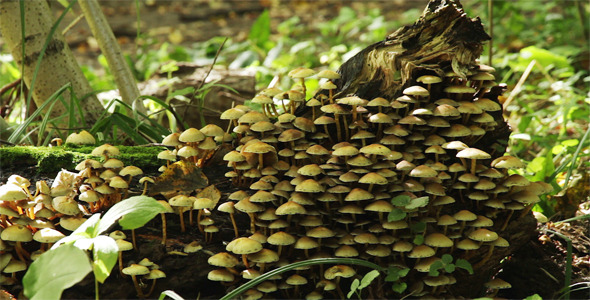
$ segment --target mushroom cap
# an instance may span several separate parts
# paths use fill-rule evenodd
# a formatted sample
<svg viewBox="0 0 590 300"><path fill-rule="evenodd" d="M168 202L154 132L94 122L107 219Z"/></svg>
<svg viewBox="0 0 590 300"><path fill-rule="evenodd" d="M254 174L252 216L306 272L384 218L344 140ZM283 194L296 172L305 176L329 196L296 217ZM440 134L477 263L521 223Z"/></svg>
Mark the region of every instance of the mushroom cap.
<svg viewBox="0 0 590 300"><path fill-rule="evenodd" d="M66 236L62 233L54 229L50 228L44 228L39 230L33 235L33 239L38 242L43 243L54 243Z"/></svg>
<svg viewBox="0 0 590 300"><path fill-rule="evenodd" d="M66 196L59 196L54 198L53 197L52 204L53 208L57 211L63 214L70 215L76 215L80 213L81 212L79 208L78 209L78 204L72 197Z"/></svg>
<svg viewBox="0 0 590 300"><path fill-rule="evenodd" d="M5 201L16 201L23 200L28 198L28 196L22 188L16 184L12 183L7 183L7 184L0 186L0 200Z"/></svg>
<svg viewBox="0 0 590 300"><path fill-rule="evenodd" d="M321 226L308 230L305 235L310 237L317 238L324 238L333 237L335 234L332 230L326 227Z"/></svg>
<svg viewBox="0 0 590 300"><path fill-rule="evenodd" d="M426 84L433 84L442 82L442 80L440 77L432 75L424 75L417 78L416 81Z"/></svg>
<svg viewBox="0 0 590 300"><path fill-rule="evenodd" d="M325 187L323 187L320 183L313 179L307 179L296 185L295 190L295 191L299 192L312 193L324 192L325 191Z"/></svg>
<svg viewBox="0 0 590 300"><path fill-rule="evenodd" d="M428 246L423 244L424 245L420 245L413 247L412 251L407 255L408 257L413 258L421 258L430 257L434 255L435 254L435 250Z"/></svg>
<svg viewBox="0 0 590 300"><path fill-rule="evenodd" d="M434 177L438 174L435 170L430 167L426 165L421 165L414 168L410 171L410 176L415 177L421 178L430 177Z"/></svg>
<svg viewBox="0 0 590 300"><path fill-rule="evenodd" d="M283 231L279 231L271 235L267 238L267 242L270 244L275 245L290 245L296 242L296 239L290 234Z"/></svg>
<svg viewBox="0 0 590 300"><path fill-rule="evenodd" d="M335 79L339 79L341 77L340 74L334 71L330 70L323 70L316 74L318 78Z"/></svg>
<svg viewBox="0 0 590 300"><path fill-rule="evenodd" d="M145 275L150 273L149 269L147 267L137 264L131 264L130 266L125 268L122 270L123 274L136 276L141 275Z"/></svg>
<svg viewBox="0 0 590 300"><path fill-rule="evenodd" d="M456 157L462 158L475 159L487 159L491 158L491 155L484 151L480 150L476 148L467 148L462 150L457 153Z"/></svg>
<svg viewBox="0 0 590 300"><path fill-rule="evenodd" d="M23 271L27 269L27 265L25 262L18 260L13 259L3 268L2 272L5 273L14 273Z"/></svg>
<svg viewBox="0 0 590 300"><path fill-rule="evenodd" d="M339 277L348 278L353 276L356 274L355 270L351 267L346 265L336 265L329 268L324 272L324 276L327 280L331 280L337 278L335 277Z"/></svg>
<svg viewBox="0 0 590 300"><path fill-rule="evenodd" d="M412 86L403 90L403 94L411 96L421 96L425 97L430 95L429 91L425 88L420 86Z"/></svg>
<svg viewBox="0 0 590 300"><path fill-rule="evenodd" d="M468 236L470 239L481 242L490 242L495 240L498 239L498 234L494 232L484 228L480 228L476 230L469 233Z"/></svg>
<svg viewBox="0 0 590 300"><path fill-rule="evenodd" d="M308 68L298 67L289 72L288 75L289 77L294 78L304 78L312 76L316 74L317 73L313 70Z"/></svg>
<svg viewBox="0 0 590 300"><path fill-rule="evenodd" d="M119 175L121 176L125 176L129 175L131 176L135 176L143 174L143 172L139 167L133 166L127 166L125 167L119 171Z"/></svg>
<svg viewBox="0 0 590 300"><path fill-rule="evenodd" d="M227 244L226 249L228 251L230 251L236 254L247 254L254 253L259 251L263 248L261 243L253 239L245 237L241 237L233 240Z"/></svg>
<svg viewBox="0 0 590 300"><path fill-rule="evenodd" d="M351 97L346 97L337 99L336 101L338 104L342 104L354 106L362 106L367 104L369 102L368 101L357 96L349 96Z"/></svg>
<svg viewBox="0 0 590 300"><path fill-rule="evenodd" d="M162 144L166 146L171 146L175 147L181 145L179 138L180 134L175 132L168 135L162 140Z"/></svg>
<svg viewBox="0 0 590 300"><path fill-rule="evenodd" d="M249 213L260 212L265 210L264 206L254 203L250 201L250 197L248 197L241 200L234 205L235 209L236 209L242 212Z"/></svg>
<svg viewBox="0 0 590 300"><path fill-rule="evenodd" d="M234 281L234 275L229 271L225 269L217 269L210 271L207 276L208 279L212 281L230 282Z"/></svg>
<svg viewBox="0 0 590 300"><path fill-rule="evenodd" d="M278 253L272 250L268 249L263 249L255 253L249 254L248 255L248 259L256 263L268 263L277 262L279 259Z"/></svg>
<svg viewBox="0 0 590 300"><path fill-rule="evenodd" d="M459 221L472 221L476 219L478 217L475 214L467 210L461 210L453 215L454 218Z"/></svg>
<svg viewBox="0 0 590 300"><path fill-rule="evenodd" d="M33 235L31 231L26 227L22 225L10 225L3 230L0 235L0 238L5 241L24 242L28 242L33 240Z"/></svg>
<svg viewBox="0 0 590 300"><path fill-rule="evenodd" d="M453 246L453 241L442 233L433 233L429 234L425 237L424 242L425 244L434 247L449 247Z"/></svg>
<svg viewBox="0 0 590 300"><path fill-rule="evenodd" d="M87 220L88 219L86 219L82 217L61 217L59 223L61 227L65 229L70 231L74 231Z"/></svg>
<svg viewBox="0 0 590 300"><path fill-rule="evenodd" d="M143 277L146 279L151 280L153 280L163 278L167 277L166 276L164 272L158 269L154 269L150 270L150 273Z"/></svg>
<svg viewBox="0 0 590 300"><path fill-rule="evenodd" d="M79 145L92 145L96 143L96 141L94 137L88 131L84 130L83 130L79 133L73 133L69 135L66 139L65 143L69 143Z"/></svg>
<svg viewBox="0 0 590 300"><path fill-rule="evenodd" d="M187 143L194 143L199 142L205 139L205 135L202 132L195 128L188 128L180 134L179 139L180 142Z"/></svg>
<svg viewBox="0 0 590 300"><path fill-rule="evenodd" d="M484 284L485 287L493 289L507 289L512 287L511 284L499 278L496 278Z"/></svg>
<svg viewBox="0 0 590 300"><path fill-rule="evenodd" d="M185 207L189 207L193 206L194 199L185 195L178 195L169 199L168 202L171 205L169 206Z"/></svg>
<svg viewBox="0 0 590 300"><path fill-rule="evenodd" d="M208 262L211 265L221 267L226 267L231 268L235 266L239 263L238 259L236 258L232 255L226 252L221 252L209 257Z"/></svg>

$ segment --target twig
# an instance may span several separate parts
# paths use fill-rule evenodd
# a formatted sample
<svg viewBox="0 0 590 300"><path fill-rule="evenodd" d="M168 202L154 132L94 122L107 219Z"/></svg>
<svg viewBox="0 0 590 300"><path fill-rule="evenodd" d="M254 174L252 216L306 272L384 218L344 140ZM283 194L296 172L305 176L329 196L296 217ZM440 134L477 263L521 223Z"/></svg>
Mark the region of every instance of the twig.
<svg viewBox="0 0 590 300"><path fill-rule="evenodd" d="M523 74L505 102L503 104L504 110L508 107L510 103L520 91L523 85L530 74L536 62L537 61L533 59L529 64L525 70Z"/></svg>
<svg viewBox="0 0 590 300"><path fill-rule="evenodd" d="M69 24L68 23L67 27L62 30L62 35L66 35L67 32L73 27L81 20L85 17L83 16L85 15L81 14Z"/></svg>
<svg viewBox="0 0 590 300"><path fill-rule="evenodd" d="M4 94L4 93L13 88L19 85L22 80L22 78L19 78L15 80L14 81L9 83L5 85L0 88L0 95Z"/></svg>
<svg viewBox="0 0 590 300"><path fill-rule="evenodd" d="M224 45L228 39L228 37L226 37L218 49L215 56L213 61L209 69L200 83L197 89L195 89L189 103L189 106L191 103L192 105L195 98L196 93L203 87L215 64L217 60ZM183 120L185 119L188 109L184 109L186 110L183 113Z"/></svg>

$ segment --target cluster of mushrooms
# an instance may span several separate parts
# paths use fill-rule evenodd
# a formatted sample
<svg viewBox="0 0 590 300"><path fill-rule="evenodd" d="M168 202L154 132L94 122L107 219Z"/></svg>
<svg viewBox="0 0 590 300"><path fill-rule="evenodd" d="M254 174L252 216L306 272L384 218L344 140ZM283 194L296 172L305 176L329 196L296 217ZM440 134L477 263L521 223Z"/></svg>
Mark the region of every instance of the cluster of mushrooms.
<svg viewBox="0 0 590 300"><path fill-rule="evenodd" d="M217 208L230 214L243 213L249 216L249 229L240 231L235 227L235 238L227 244L226 250L211 257L208 263L216 268L209 273L209 279L236 286L270 269L310 258L342 257L366 259L382 265L409 269L409 275L398 280L409 285L404 295L439 297L449 296L448 287L456 282L452 274L442 272L437 276L429 276L430 266L445 254L468 260L472 265L483 264L492 254L495 247L507 247L510 243L501 235L509 222L527 213L551 187L541 182L531 182L510 170L524 167L520 160L511 156L501 156L473 147L486 133L496 129L497 124L491 114L502 109L498 102L484 97L494 83L493 67L475 64L465 78L449 69L444 77L425 73L413 80L396 99L363 99L354 95L338 98L334 97L336 87L332 81L340 76L337 72L297 68L288 74L300 84L287 92L274 88L265 89L251 101L262 105L262 113L243 106L236 106L224 112L220 118L230 121L226 133L233 133L237 138L236 148L224 156L231 170L226 174L239 189ZM359 276L350 265L305 267L274 277L246 293L252 299L264 297L320 299L344 296L339 284L339 279ZM315 75L322 79L321 90L314 98L306 99L305 78ZM385 296L397 296L389 288Z"/></svg>
<svg viewBox="0 0 590 300"><path fill-rule="evenodd" d="M50 186L43 180L37 181L33 186L29 180L19 175L11 175L5 184L0 187L0 269L4 273L0 278L0 285L12 285L17 283L17 273L26 271L29 264L63 237L75 230L93 213L105 210L128 196L128 191L132 178L144 174L140 168L133 166L126 166L116 158L119 154L119 148L108 144L95 147L91 154L99 159L88 158L76 166L77 173L62 170ZM84 131L68 136L66 143L79 144L96 144L95 139L90 133ZM119 243L128 243L130 247L123 245L122 251L133 249L133 244L115 236ZM145 176L140 182L153 180ZM122 259L120 263L122 269Z"/></svg>

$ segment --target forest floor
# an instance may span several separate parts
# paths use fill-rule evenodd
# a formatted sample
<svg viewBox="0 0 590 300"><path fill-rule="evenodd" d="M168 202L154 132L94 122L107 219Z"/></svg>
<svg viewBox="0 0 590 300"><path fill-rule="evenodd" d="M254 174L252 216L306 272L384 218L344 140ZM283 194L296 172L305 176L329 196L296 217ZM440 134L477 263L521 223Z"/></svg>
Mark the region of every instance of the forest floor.
<svg viewBox="0 0 590 300"><path fill-rule="evenodd" d="M423 8L423 1L358 2L350 3L345 1L320 4L313 1L291 1L279 6L271 6L271 0L262 1L163 1L166 5L159 3L141 9L142 30L159 41L154 46L173 39L185 46L217 36L230 36L245 39L252 24L263 10L270 7L274 22L279 22L294 15L299 15L303 22L312 22L324 20L333 16L339 5L379 6L387 18L395 18L399 12L409 8ZM536 293L545 299L558 298L566 280L567 250L566 240L548 231L557 231L572 241L573 257L571 283L590 282L590 220L558 224L549 223L538 226L538 235L517 251L504 260L499 277L511 283L513 288L501 291L497 296L512 299L521 299ZM166 272L167 278L158 281L153 297L158 297L163 290L172 290L188 299L216 299L225 294L225 287L208 281L205 276L210 269L206 263L207 256L204 251L186 255L169 254L174 250L182 252L183 247L194 240L201 241L202 235L193 226L185 233L180 233L178 219L170 216L168 221L169 241L165 246L160 243L161 221L156 218L137 231L139 247L137 251L126 252L123 257L125 262L137 261L145 257L159 262L161 269ZM108 19L125 52L133 49L137 32L135 28L135 5L133 1L101 1ZM89 29L81 22L67 36L68 42L81 62L101 70L96 61L99 51L89 36ZM115 270L101 287L101 299L135 298L132 280L124 278ZM51 180L56 174L38 174L35 166L9 166L3 165L0 182L5 182L7 177L14 173L24 176L33 182L37 180ZM234 190L231 184L223 175L226 171L223 166L217 165L204 171L212 184L222 191L224 198ZM76 286L65 291L63 297L69 299L94 299L94 281L90 276ZM211 244L204 244L204 250L218 253L222 241L231 240L232 232L230 223L220 223L220 232ZM573 299L589 299L588 289L569 295ZM21 292L22 286L11 286L7 291L16 297ZM238 222L247 223L247 218L240 218ZM0 300L9 296L0 293Z"/></svg>

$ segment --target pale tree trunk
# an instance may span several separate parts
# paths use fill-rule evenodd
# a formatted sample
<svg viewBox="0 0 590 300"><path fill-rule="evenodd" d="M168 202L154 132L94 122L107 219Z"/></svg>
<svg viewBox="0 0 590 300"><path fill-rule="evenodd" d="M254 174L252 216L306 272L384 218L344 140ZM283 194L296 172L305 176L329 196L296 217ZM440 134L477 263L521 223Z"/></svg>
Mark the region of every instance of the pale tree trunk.
<svg viewBox="0 0 590 300"><path fill-rule="evenodd" d="M41 106L54 92L69 82L75 94L80 100L80 104L84 113L87 124L93 124L104 110L104 108L94 94L82 99L80 98L93 91L74 57L61 32L57 29L53 35L44 54L36 80L32 91L32 95L37 107ZM26 84L30 88L37 61L54 21L51 11L46 1L24 1L25 33L24 43L25 49L25 56L23 61L22 54L22 47L20 7L19 0L0 0L0 29L7 48L19 66L25 65L23 77ZM49 116L51 118L63 116L56 125L65 127L68 121L67 108L58 101L54 106ZM63 94L66 103L70 103L70 92L66 90Z"/></svg>

